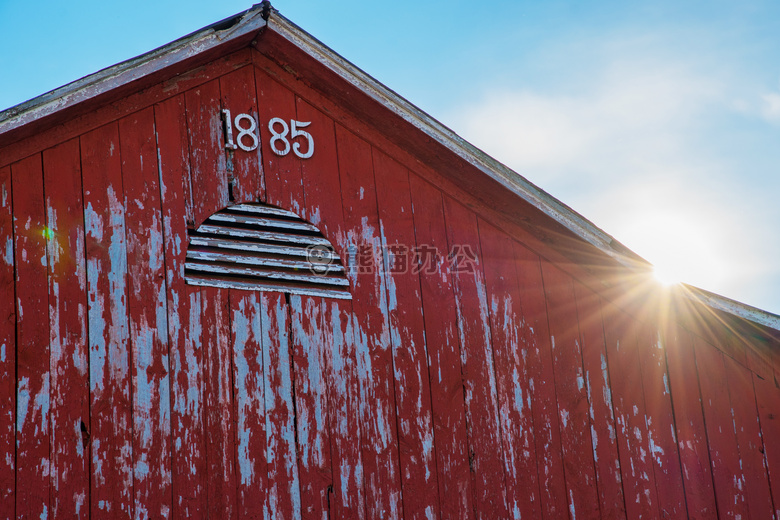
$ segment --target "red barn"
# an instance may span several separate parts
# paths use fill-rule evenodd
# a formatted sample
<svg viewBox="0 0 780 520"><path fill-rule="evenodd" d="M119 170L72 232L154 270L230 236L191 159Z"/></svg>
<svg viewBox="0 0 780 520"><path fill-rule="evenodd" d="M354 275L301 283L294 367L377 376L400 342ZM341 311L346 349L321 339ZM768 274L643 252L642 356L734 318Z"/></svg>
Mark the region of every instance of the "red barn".
<svg viewBox="0 0 780 520"><path fill-rule="evenodd" d="M196 33L0 113L0 517L5 518L434 518L775 518L780 506L780 317L684 285L668 291L653 283L649 265L566 206L483 153L337 55L264 3Z"/></svg>

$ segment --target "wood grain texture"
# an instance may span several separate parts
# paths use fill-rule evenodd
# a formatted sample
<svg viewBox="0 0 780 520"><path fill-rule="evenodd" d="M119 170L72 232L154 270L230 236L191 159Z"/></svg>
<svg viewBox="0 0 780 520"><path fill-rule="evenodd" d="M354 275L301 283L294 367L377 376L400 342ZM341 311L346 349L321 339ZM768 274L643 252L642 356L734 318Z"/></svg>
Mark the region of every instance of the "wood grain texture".
<svg viewBox="0 0 780 520"><path fill-rule="evenodd" d="M397 426L392 354L387 307L385 274L382 263L380 234L375 192L373 168L370 145L337 124L336 136L345 228L350 246L347 275L352 287L353 301L352 325L358 377L360 385L360 405L359 416L362 423L362 462L364 468L367 518L403 518L398 446Z"/></svg>
<svg viewBox="0 0 780 520"><path fill-rule="evenodd" d="M232 356L228 291L210 287L201 289L201 305L200 309L202 329L201 343L203 350L203 374L205 434L207 467L207 492L208 516L227 519L236 516L235 432L233 425L234 408L232 374L233 361Z"/></svg>
<svg viewBox="0 0 780 520"><path fill-rule="evenodd" d="M609 370L612 384L618 443L621 462L622 478L627 516L631 518L654 518L659 516L657 495L653 469L653 462L650 456L650 446L646 419L645 400L642 387L642 377L637 340L638 325L632 318L610 305L603 307L603 315Z"/></svg>
<svg viewBox="0 0 780 520"><path fill-rule="evenodd" d="M662 517L678 518L686 515L686 502L674 420L667 368L665 340L659 324L649 321L639 327L637 339L642 377L642 384L645 401L645 411L649 443L648 454L652 459L659 511Z"/></svg>
<svg viewBox="0 0 780 520"><path fill-rule="evenodd" d="M292 153L282 156L273 152L270 146L270 140L271 134L268 128L268 123L273 117L278 117L288 122L296 117L296 103L294 93L290 91L260 71L255 70L258 109L259 131L261 139L261 146L266 194L265 202L287 209L301 216L306 217L302 213L305 206L303 195L303 184L301 180L301 161ZM277 132L281 129L277 126Z"/></svg>
<svg viewBox="0 0 780 520"><path fill-rule="evenodd" d="M179 74L162 81L147 89L134 92L130 89L126 96L103 106L93 104L91 110L86 107L84 113L66 119L27 138L8 145L0 144L0 166L5 166L29 156L40 150L46 149L110 123L115 122L121 118L208 82L228 72L242 67L251 62L251 50L242 49L211 62L189 70L184 70Z"/></svg>
<svg viewBox="0 0 780 520"><path fill-rule="evenodd" d="M540 261L539 257L517 242L515 248L516 269L520 290L523 297L523 307L528 344L528 362L529 384L532 390L535 439L536 443L538 475L541 495L542 514L545 519L559 518L568 512L568 500L566 493L560 432L555 392L555 384L552 355Z"/></svg>
<svg viewBox="0 0 780 520"><path fill-rule="evenodd" d="M405 514L407 518L437 518L440 505L431 409L430 374L428 368L424 318L422 310L419 274L412 271L415 235L408 171L382 152L374 148L373 157L377 203L379 209L383 262L386 280L396 395L401 472Z"/></svg>
<svg viewBox="0 0 780 520"><path fill-rule="evenodd" d="M326 309L321 298L290 295L291 340L294 371L296 426L297 443L300 449L298 455L298 465L301 490L302 518L327 518L329 514L329 495L333 484L327 385L328 374L331 368L330 349L327 340L329 323L326 319Z"/></svg>
<svg viewBox="0 0 780 520"><path fill-rule="evenodd" d="M200 289L184 285L184 266L188 241L187 233L188 223L194 226L189 147L184 95L180 95L154 106L155 124L159 165L162 225L164 240L166 295L166 304L169 311L167 335L170 347L171 425L172 450L171 454L172 516L197 517L205 515L207 506L207 469L204 409L202 323Z"/></svg>
<svg viewBox="0 0 780 520"><path fill-rule="evenodd" d="M598 493L596 486L595 461L592 448L593 443L589 426L589 403L583 366L581 337L576 299L572 279L547 261L541 262L555 375L556 392L568 503L570 517L596 518L600 516ZM583 316L583 321L587 320L587 316Z"/></svg>
<svg viewBox="0 0 780 520"><path fill-rule="evenodd" d="M16 438L15 434L16 404L16 360L17 354L14 273L14 242L11 167L0 168L0 296L0 351L0 517L11 518L15 516L15 480Z"/></svg>
<svg viewBox="0 0 780 520"><path fill-rule="evenodd" d="M780 416L777 412L780 407L780 390L771 379L762 379L753 375L761 432L764 442L765 461L770 483L773 506L775 517L780 516L780 445L772 440L780 438Z"/></svg>
<svg viewBox="0 0 780 520"><path fill-rule="evenodd" d="M291 348L289 308L285 301L285 296L278 293L262 293L261 298L261 326L262 334L261 343L266 369L265 373L266 449L266 456L268 475L268 491L264 497L263 511L265 519L278 520L301 517L301 495L297 461L297 448L294 415L293 377L291 373Z"/></svg>
<svg viewBox="0 0 780 520"><path fill-rule="evenodd" d="M726 380L730 396L733 420L740 456L741 468L744 474L745 482L744 492L746 496L750 518L772 518L774 511L770 488L769 477L765 463L765 446L761 434L752 374L749 370L729 357L724 357ZM768 437L766 442L775 442L775 438Z"/></svg>
<svg viewBox="0 0 780 520"><path fill-rule="evenodd" d="M264 178L261 174L262 170L262 146L258 144L257 148L253 151L249 152L239 149L232 151L227 151L226 165L232 188L232 194L234 202L255 202L264 197ZM254 69L250 65L219 77L222 107L230 111L234 128L234 138L238 137L240 130L235 127L235 118L240 114L248 114L259 123L256 94ZM243 137L244 144L250 146L252 142L251 138ZM263 133L261 128L255 129L255 136ZM248 122L243 118L241 123L246 129Z"/></svg>
<svg viewBox="0 0 780 520"><path fill-rule="evenodd" d="M709 377L705 374L698 374L692 371L696 366L692 336L689 332L674 324L666 324L664 332L669 379L669 384L674 406L675 426L684 485L688 516L693 519L711 518L717 514L717 510L708 447L707 431L705 427L699 383L699 377Z"/></svg>
<svg viewBox="0 0 780 520"><path fill-rule="evenodd" d="M164 244L160 208L160 191L153 109L149 108L119 121L119 129L126 214L126 233L128 276L128 309L130 317L130 339L132 356L133 446L133 461L134 517L141 518L152 516L169 517L171 513L171 467L169 353L167 293L165 279Z"/></svg>
<svg viewBox="0 0 780 520"><path fill-rule="evenodd" d="M46 222L41 155L34 155L12 166L12 195L14 203L14 254L16 270L16 335L17 339L16 424L16 513L18 517L47 518L50 511L50 388L49 365L50 360L46 238L44 233Z"/></svg>
<svg viewBox="0 0 780 520"><path fill-rule="evenodd" d="M440 513L442 518L474 518L474 489L469 466L469 449L466 424L466 411L460 359L460 347L457 328L457 317L452 278L446 256L436 251L445 252L448 248L442 195L434 186L422 180L416 175L410 173L410 187L418 252L413 259L415 267L420 270L421 293L426 329L426 342L428 349L432 410L440 502Z"/></svg>
<svg viewBox="0 0 780 520"><path fill-rule="evenodd" d="M735 431L732 406L730 400L728 387L723 384L727 377L723 353L697 337L694 341L695 362L698 372L704 418L706 427L710 461L719 516L727 518L749 518L745 489L746 484Z"/></svg>
<svg viewBox="0 0 780 520"><path fill-rule="evenodd" d="M118 128L115 123L81 136L81 143L88 300L91 469L90 513L93 518L110 518L122 514L132 517L133 507L132 410L131 389L129 327L127 300L127 249L125 235L125 212Z"/></svg>
<svg viewBox="0 0 780 520"><path fill-rule="evenodd" d="M89 508L89 400L86 319L87 309L84 228L83 212L71 210L82 207L82 195L79 141L74 139L44 152L43 161L47 219L47 252L49 272L50 372L51 396L51 460L50 475L54 492L50 504L52 516L78 516L83 508L86 514Z"/></svg>
<svg viewBox="0 0 780 520"><path fill-rule="evenodd" d="M528 379L527 360L528 354L522 300L517 278L514 250L514 243L509 236L480 219L479 230L487 295L490 305L491 334L493 342L503 450L508 506L512 518L540 518L541 512L532 406L532 391Z"/></svg>
<svg viewBox="0 0 780 520"><path fill-rule="evenodd" d="M362 433L358 411L360 401L352 327L352 301L330 300L324 302L322 311L325 319L326 344L330 345L331 367L326 380L329 406L333 492L330 508L332 518L365 518L366 513L363 468L361 450ZM316 132L316 153L309 159L301 163L301 175L306 205L304 211L309 221L316 225L334 246L342 261L346 266L348 242L345 233L334 121L301 98L296 98L296 111L298 120L310 122L312 132Z"/></svg>
<svg viewBox="0 0 780 520"><path fill-rule="evenodd" d="M224 137L221 117L220 90L219 80L215 79L185 93L185 98L190 157L190 168L194 224L196 228L210 215L227 206L229 202L229 187L226 160L224 152Z"/></svg>
<svg viewBox="0 0 780 520"><path fill-rule="evenodd" d="M265 377L266 369L261 342L262 338L262 324L259 294L233 290L230 294L231 328L231 340L233 351L233 374L235 399L236 445L236 483L237 517L241 519L254 518L262 518L263 510L263 498L268 489L268 473L266 456L265 413Z"/></svg>
<svg viewBox="0 0 780 520"><path fill-rule="evenodd" d="M449 197L444 197L445 218L447 223L448 241L447 257L452 267L458 318L458 327L461 349L461 361L465 387L466 418L469 430L469 443L472 478L475 483L475 507L478 515L489 517L506 517L508 513L502 449L501 429L498 414L498 402L489 318L489 310L485 287L476 215L468 209Z"/></svg>
<svg viewBox="0 0 780 520"><path fill-rule="evenodd" d="M585 383L588 395L591 436L599 497L600 516L604 519L626 518L626 509L622 487L621 466L618 450L613 402L613 394L605 348L604 329L601 310L601 301L597 295L575 281L574 285L580 334Z"/></svg>

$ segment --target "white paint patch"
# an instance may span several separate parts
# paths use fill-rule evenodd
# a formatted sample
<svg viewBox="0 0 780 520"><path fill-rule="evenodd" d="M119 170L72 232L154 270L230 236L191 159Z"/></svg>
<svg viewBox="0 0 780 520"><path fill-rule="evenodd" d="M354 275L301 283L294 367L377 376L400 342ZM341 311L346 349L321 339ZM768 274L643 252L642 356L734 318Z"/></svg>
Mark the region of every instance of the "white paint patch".
<svg viewBox="0 0 780 520"><path fill-rule="evenodd" d="M11 238L12 237L8 237L6 241L4 253L4 257L3 258L5 263L10 266L13 265L13 242Z"/></svg>

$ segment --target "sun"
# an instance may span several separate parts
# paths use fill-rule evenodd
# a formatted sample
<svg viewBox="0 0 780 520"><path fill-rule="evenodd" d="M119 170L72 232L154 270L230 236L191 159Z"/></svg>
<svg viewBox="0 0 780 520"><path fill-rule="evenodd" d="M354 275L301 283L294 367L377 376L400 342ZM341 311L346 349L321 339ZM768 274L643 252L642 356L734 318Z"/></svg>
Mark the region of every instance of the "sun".
<svg viewBox="0 0 780 520"><path fill-rule="evenodd" d="M653 264L653 273L658 282L667 286L680 283L685 283L712 290L721 285L729 270L727 255L722 251L717 232L696 215L692 215L681 212L651 212L626 221L626 245Z"/></svg>

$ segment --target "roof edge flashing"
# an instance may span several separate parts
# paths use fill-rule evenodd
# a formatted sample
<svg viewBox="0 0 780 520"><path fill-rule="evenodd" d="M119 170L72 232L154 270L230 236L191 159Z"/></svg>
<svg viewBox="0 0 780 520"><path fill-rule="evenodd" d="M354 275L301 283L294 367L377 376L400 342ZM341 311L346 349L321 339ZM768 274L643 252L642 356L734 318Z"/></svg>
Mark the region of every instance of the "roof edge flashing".
<svg viewBox="0 0 780 520"><path fill-rule="evenodd" d="M780 332L780 316L740 302L688 284L681 284L682 289L681 293L687 298L693 301L701 303L712 308L758 324Z"/></svg>
<svg viewBox="0 0 780 520"><path fill-rule="evenodd" d="M274 9L268 21L268 28L304 50L344 80L363 92L392 112L427 135L470 164L587 242L596 247L621 265L636 271L650 271L651 264L569 207L495 159L489 156L423 111L388 88L290 21Z"/></svg>
<svg viewBox="0 0 780 520"><path fill-rule="evenodd" d="M264 4L257 4L248 10L208 26L151 51L96 72L0 112L0 136L8 132L95 97L154 73L230 41L261 30L266 25Z"/></svg>

